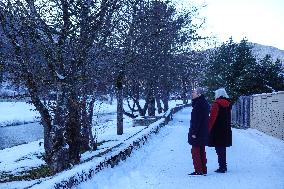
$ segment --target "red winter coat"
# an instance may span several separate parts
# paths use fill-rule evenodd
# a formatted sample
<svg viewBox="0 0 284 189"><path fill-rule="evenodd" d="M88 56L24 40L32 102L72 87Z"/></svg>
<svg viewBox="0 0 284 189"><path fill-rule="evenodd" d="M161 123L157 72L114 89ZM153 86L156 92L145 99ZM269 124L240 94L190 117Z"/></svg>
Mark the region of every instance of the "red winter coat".
<svg viewBox="0 0 284 189"><path fill-rule="evenodd" d="M220 97L213 102L209 119L209 141L208 146L217 147L223 146L227 147L232 145L232 141L231 120L231 104L228 98Z"/></svg>

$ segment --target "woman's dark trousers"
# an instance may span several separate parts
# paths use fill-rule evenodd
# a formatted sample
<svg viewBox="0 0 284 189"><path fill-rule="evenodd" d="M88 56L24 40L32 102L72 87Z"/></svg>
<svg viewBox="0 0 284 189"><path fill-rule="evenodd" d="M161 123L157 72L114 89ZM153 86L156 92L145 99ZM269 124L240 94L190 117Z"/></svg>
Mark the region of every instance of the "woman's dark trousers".
<svg viewBox="0 0 284 189"><path fill-rule="evenodd" d="M227 170L226 154L226 147L215 147L216 152L218 156L219 169L226 170Z"/></svg>

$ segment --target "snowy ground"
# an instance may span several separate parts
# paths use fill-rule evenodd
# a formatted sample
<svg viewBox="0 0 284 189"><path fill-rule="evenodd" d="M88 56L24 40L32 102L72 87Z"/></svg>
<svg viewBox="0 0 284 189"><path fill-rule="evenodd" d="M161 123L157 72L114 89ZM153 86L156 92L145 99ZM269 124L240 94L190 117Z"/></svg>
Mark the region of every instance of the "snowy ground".
<svg viewBox="0 0 284 189"><path fill-rule="evenodd" d="M187 133L189 125L191 108L187 108L175 114L173 122L161 129L160 134L152 136L147 144L132 154L130 158L113 168L107 168L95 175L93 179L78 186L78 189L118 189L122 188L127 189L142 189L159 188L163 189L196 188L232 188L257 189L284 188L284 141L268 136L254 129L242 130L233 129L233 146L228 149L228 173L224 174L218 174L213 172L217 167L217 158L214 149L207 147L208 171L208 176L192 177L186 175L193 171L192 160L191 161L190 147L187 143ZM44 161L37 157L43 152L43 147L38 145L41 140L26 144L0 150L0 172L10 172L16 174L24 170L44 164ZM100 132L99 139L109 141L100 146L98 151L83 153L81 160L83 161L93 156L109 147L119 143L143 128L144 127L131 127L132 121L125 119L125 134L121 136L116 136L115 121L115 115L107 113L116 105L106 107L104 116L100 118L105 125L100 124L103 129L95 132ZM25 181L23 182L4 183L0 184L0 189L17 188L23 188L36 181ZM60 178L68 178L68 172L62 172ZM85 166L78 165L75 170L79 170ZM49 185L42 184L41 187L48 188ZM179 101L171 104L172 108Z"/></svg>
<svg viewBox="0 0 284 189"><path fill-rule="evenodd" d="M100 172L91 180L78 186L78 189L86 189L90 188L95 189L159 189L178 189L191 188L208 189L216 188L221 189L225 188L260 189L269 189L273 188L284 189L284 142L280 140L266 135L254 129L243 130L233 129L233 146L227 149L228 172L225 174L218 174L213 171L217 168L217 158L213 148L206 148L208 163L208 175L191 177L186 174L193 171L192 159L191 158L190 147L187 143L187 134L189 123L191 109L188 108L178 113L174 117L174 121L161 130L159 134L151 138L149 143L142 148L133 153L131 157L114 168L109 168Z"/></svg>

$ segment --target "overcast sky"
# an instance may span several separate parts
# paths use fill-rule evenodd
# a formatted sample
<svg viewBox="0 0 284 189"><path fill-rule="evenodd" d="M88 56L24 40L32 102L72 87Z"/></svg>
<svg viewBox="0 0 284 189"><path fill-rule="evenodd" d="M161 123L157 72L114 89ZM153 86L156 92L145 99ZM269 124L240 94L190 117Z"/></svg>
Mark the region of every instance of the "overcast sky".
<svg viewBox="0 0 284 189"><path fill-rule="evenodd" d="M284 0L176 0L180 3L183 2L183 6L187 6L190 2L194 1L198 4L207 4L207 6L200 11L200 15L206 17L207 22L206 27L206 33L212 33L222 42L227 41L231 35L234 41L238 42L245 37L251 42L276 47L284 51Z"/></svg>

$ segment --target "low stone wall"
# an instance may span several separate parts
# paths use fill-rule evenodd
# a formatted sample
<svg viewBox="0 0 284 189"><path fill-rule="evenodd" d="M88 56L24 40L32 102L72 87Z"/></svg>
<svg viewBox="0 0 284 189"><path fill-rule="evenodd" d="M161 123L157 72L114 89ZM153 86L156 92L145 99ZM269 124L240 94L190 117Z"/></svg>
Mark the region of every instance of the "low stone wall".
<svg viewBox="0 0 284 189"><path fill-rule="evenodd" d="M186 105L181 105L167 111L161 119L150 125L146 127L141 131L130 137L124 142L117 145L107 150L102 154L96 156L105 156L104 160L99 162L94 162L90 161L86 163L91 163L90 168L86 169L89 171L83 170L75 174L71 172L70 175L64 178L55 178L54 177L54 181L49 181L53 178L46 180L50 183L53 183L51 187L58 189L75 187L77 185L90 179L97 173L105 168L109 167L113 167L119 163L119 162L124 160L131 155L132 152L137 149L144 145L151 135L158 133L160 129L164 126L170 121L172 120L172 116L177 112L185 107L191 106L191 103ZM37 183L33 186L37 188L42 188L41 183ZM39 181L43 182L43 186L45 181ZM118 147L121 150L117 150ZM32 188L32 186L27 188Z"/></svg>
<svg viewBox="0 0 284 189"><path fill-rule="evenodd" d="M140 117L133 119L133 127L140 126L147 126L155 122L159 119L163 117L161 116L143 116L145 117Z"/></svg>

